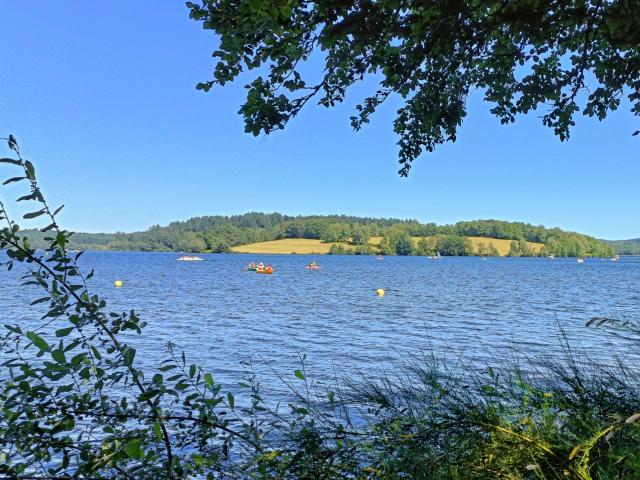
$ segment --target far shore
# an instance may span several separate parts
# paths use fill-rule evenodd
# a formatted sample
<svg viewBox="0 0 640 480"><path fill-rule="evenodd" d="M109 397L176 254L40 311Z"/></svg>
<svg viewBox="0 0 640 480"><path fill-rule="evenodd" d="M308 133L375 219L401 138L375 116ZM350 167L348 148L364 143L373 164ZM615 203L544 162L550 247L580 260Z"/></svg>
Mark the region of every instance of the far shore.
<svg viewBox="0 0 640 480"><path fill-rule="evenodd" d="M320 240L310 239L289 238L232 247L231 252L236 253L259 254L304 254L321 255L328 254L333 244L334 243L324 243ZM482 243L486 245L490 244L494 246L498 252L499 256L507 256L511 247L512 240L478 237L467 237L471 240L474 250ZM375 249L381 243L382 237L372 237L367 244ZM539 243L527 242L534 252L538 253L544 244ZM347 250L355 248L352 244L345 242L337 244L342 246ZM415 245L420 240L417 236L412 239Z"/></svg>

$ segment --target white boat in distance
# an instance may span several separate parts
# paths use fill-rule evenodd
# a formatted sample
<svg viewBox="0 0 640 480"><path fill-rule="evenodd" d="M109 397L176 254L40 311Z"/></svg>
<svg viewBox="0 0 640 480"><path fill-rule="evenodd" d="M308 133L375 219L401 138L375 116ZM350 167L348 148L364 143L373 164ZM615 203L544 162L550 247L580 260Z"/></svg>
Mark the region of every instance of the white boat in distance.
<svg viewBox="0 0 640 480"><path fill-rule="evenodd" d="M203 258L195 256L184 255L176 259L179 261L202 261L203 259Z"/></svg>

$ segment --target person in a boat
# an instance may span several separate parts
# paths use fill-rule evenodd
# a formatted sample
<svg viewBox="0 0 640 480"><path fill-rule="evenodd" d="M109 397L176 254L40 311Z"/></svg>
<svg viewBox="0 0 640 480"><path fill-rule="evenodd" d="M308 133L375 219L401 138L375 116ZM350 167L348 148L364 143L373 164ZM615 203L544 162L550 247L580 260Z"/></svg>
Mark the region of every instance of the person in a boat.
<svg viewBox="0 0 640 480"><path fill-rule="evenodd" d="M262 269L266 268L265 267L264 263L262 262L260 262L257 267L257 268Z"/></svg>

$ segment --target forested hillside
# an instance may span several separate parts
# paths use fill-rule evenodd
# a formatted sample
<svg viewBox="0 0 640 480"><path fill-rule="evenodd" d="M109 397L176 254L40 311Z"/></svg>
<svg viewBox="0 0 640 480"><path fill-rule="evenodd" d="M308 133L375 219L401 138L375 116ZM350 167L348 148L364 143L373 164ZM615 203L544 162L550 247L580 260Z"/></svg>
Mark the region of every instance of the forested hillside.
<svg viewBox="0 0 640 480"><path fill-rule="evenodd" d="M289 216L276 213L267 214L251 212L243 215L195 217L185 221L175 221L164 227L156 225L143 232L105 234L75 233L68 248L149 251L228 252L234 246L287 238L316 239L325 243L338 244L332 253L340 253L341 244L352 245L354 253L366 254L375 253L406 255L410 254L429 255L439 251L443 255L490 255L495 253L490 242L480 247L472 247L468 237L481 237L512 240L510 255L518 256L545 255L566 256L611 256L614 252L612 247L592 237L555 228L547 228L524 223L493 220L466 221L442 226L410 220L344 216ZM46 234L33 230L24 231L35 247L43 248ZM539 252L534 251L526 242L545 244ZM373 249L369 240L375 237L382 237Z"/></svg>
<svg viewBox="0 0 640 480"><path fill-rule="evenodd" d="M640 255L640 237L635 239L624 240L608 241L602 241L605 243L613 247L616 253L620 255Z"/></svg>

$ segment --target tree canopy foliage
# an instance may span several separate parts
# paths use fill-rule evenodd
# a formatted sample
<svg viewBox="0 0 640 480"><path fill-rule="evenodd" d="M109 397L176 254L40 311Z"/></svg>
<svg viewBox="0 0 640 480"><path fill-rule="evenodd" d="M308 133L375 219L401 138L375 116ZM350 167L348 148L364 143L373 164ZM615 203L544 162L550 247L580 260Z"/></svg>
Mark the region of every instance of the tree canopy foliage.
<svg viewBox="0 0 640 480"><path fill-rule="evenodd" d="M443 142L454 141L467 110L467 99L472 90L479 90L503 124L514 122L517 116L538 110L544 124L563 140L568 139L576 113L603 119L626 98L634 115L640 115L640 0L509 0L419 0L344 1L328 0L204 0L187 3L191 17L219 36L219 46L213 53L216 63L212 79L197 85L204 90L233 81L246 71L254 72L248 84L246 101L240 108L246 131L255 135L281 129L310 101L329 108L345 100L349 87L370 77L380 85L358 104L350 123L356 131L363 127L381 104L394 95L402 99L393 126L398 136L400 175L407 175L412 163L424 150L430 151ZM323 56L323 64L308 61L314 56Z"/></svg>
<svg viewBox="0 0 640 480"><path fill-rule="evenodd" d="M592 237L555 228L548 228L520 222L510 222L495 220L464 221L449 225L424 224L414 220L407 220L336 215L289 216L277 213L263 213L251 212L244 215L195 217L185 221L172 222L166 226L155 225L143 232L107 234L76 233L70 237L69 248L150 251L227 252L232 247L251 243L290 238L316 239L328 243L348 242L356 246L352 253L369 254L376 253L367 243L373 237L383 237L379 247L380 253L391 255L406 255L410 254L435 255L438 251L443 255L491 255L493 251L489 239L479 251L464 237L482 237L520 241L512 252L513 256L528 256L536 254L525 242L544 243L542 254L561 256L611 256L614 252L612 247ZM45 234L34 229L23 232L28 236L34 247L42 248L46 247ZM430 242L412 246L410 237L427 237ZM332 253L344 253L348 250L335 247Z"/></svg>
<svg viewBox="0 0 640 480"><path fill-rule="evenodd" d="M613 247L618 254L625 255L640 255L640 238L635 239L624 240L610 241L606 241L604 242Z"/></svg>

